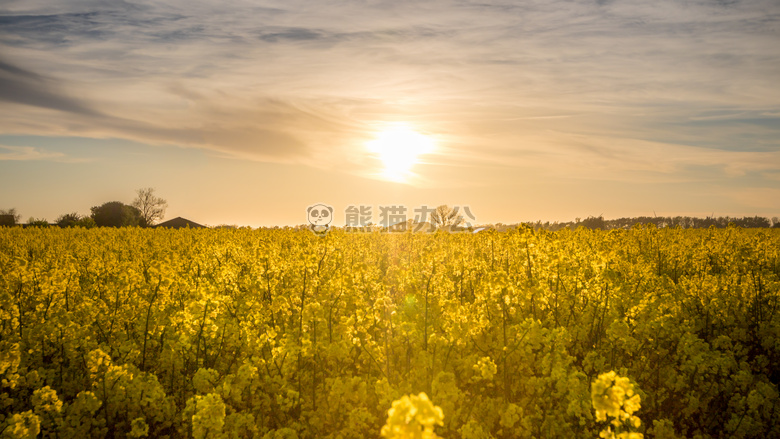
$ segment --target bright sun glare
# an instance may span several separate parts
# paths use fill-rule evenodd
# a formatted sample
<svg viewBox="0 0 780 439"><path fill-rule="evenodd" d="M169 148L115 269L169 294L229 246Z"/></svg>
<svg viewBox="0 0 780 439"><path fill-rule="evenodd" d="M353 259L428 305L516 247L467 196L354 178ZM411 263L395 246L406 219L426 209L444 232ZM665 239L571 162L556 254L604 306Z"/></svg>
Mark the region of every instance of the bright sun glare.
<svg viewBox="0 0 780 439"><path fill-rule="evenodd" d="M398 182L405 182L412 175L411 169L418 161L420 155L432 152L435 142L429 137L419 133L406 125L394 125L377 133L374 140L367 142L368 150L377 155L384 165L384 169L382 175L385 179Z"/></svg>

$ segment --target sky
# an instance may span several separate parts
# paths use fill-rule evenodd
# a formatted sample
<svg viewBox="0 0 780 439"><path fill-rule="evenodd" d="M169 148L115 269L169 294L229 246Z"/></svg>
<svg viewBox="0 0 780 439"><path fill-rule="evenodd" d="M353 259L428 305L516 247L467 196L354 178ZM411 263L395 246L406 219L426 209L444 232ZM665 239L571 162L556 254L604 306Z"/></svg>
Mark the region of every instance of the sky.
<svg viewBox="0 0 780 439"><path fill-rule="evenodd" d="M162 1L2 0L0 4L0 209L15 208L22 216L49 219L71 212L89 214L91 207L110 201L132 202L139 188L151 187L168 202L165 219L181 216L200 223L263 226L304 224L307 207L320 202L334 207L333 225L343 225L348 206L370 205L376 223L382 206L405 206L411 218L415 209L442 205L469 207L475 224L529 221L564 221L602 215L607 219L631 216L780 216L780 4L777 0L635 1L404 1L246 1L166 0Z"/></svg>

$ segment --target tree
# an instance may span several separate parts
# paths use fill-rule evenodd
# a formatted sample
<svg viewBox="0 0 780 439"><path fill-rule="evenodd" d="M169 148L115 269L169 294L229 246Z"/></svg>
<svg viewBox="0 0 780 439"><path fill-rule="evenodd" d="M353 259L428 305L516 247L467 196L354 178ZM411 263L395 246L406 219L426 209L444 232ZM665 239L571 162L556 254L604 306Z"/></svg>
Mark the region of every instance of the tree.
<svg viewBox="0 0 780 439"><path fill-rule="evenodd" d="M75 223L73 225L77 227L88 228L92 228L97 226L96 223L93 218L88 216L84 216Z"/></svg>
<svg viewBox="0 0 780 439"><path fill-rule="evenodd" d="M48 221L46 219L42 218L38 218L30 217L27 222L27 226L34 227L48 227L49 225Z"/></svg>
<svg viewBox="0 0 780 439"><path fill-rule="evenodd" d="M590 216L578 224L588 229L601 230L606 230L606 224L602 214L598 217Z"/></svg>
<svg viewBox="0 0 780 439"><path fill-rule="evenodd" d="M10 209L4 210L0 209L0 226L13 226L20 223L21 218L21 214L17 213L15 207Z"/></svg>
<svg viewBox="0 0 780 439"><path fill-rule="evenodd" d="M75 212L71 213L65 214L59 216L56 221L56 224L61 227L76 227L91 228L97 226L93 218L89 216L82 216Z"/></svg>
<svg viewBox="0 0 780 439"><path fill-rule="evenodd" d="M72 227L76 225L82 218L78 213L74 212L72 213L64 214L59 216L56 220L56 224L61 227Z"/></svg>
<svg viewBox="0 0 780 439"><path fill-rule="evenodd" d="M431 215L431 221L438 229L449 228L454 228L463 222L464 218L460 215L458 215L458 208L451 208L446 205L440 205L435 209Z"/></svg>
<svg viewBox="0 0 780 439"><path fill-rule="evenodd" d="M163 199L154 195L154 188L143 188L137 190L137 197L131 205L140 211L141 221L141 226L151 226L159 219L163 218L168 203Z"/></svg>
<svg viewBox="0 0 780 439"><path fill-rule="evenodd" d="M106 227L138 226L141 222L141 214L140 210L132 206L116 201L112 201L91 208L91 216L97 226Z"/></svg>

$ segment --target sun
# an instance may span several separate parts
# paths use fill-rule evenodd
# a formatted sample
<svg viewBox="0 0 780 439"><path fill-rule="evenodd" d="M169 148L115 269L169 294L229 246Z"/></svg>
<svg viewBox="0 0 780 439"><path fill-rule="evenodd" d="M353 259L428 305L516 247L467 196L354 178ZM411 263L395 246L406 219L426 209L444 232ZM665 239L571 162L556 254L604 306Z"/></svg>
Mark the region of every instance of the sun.
<svg viewBox="0 0 780 439"><path fill-rule="evenodd" d="M368 150L377 156L384 166L382 177L390 181L405 182L412 176L411 168L419 161L419 156L433 151L434 147L433 139L414 130L406 124L396 124L378 132L373 140L369 141L366 145Z"/></svg>

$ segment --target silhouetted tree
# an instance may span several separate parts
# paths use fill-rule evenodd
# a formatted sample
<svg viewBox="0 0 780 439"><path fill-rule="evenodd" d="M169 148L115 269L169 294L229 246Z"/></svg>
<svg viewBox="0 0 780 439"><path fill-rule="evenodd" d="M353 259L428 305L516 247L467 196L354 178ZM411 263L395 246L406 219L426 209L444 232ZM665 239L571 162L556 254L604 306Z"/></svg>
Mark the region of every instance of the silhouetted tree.
<svg viewBox="0 0 780 439"><path fill-rule="evenodd" d="M141 221L140 225L145 226L151 226L158 220L163 218L168 203L163 199L154 195L154 188L143 188L137 190L137 197L131 205L140 211Z"/></svg>
<svg viewBox="0 0 780 439"><path fill-rule="evenodd" d="M78 227L89 228L93 228L97 226L97 225L93 218L92 218L88 216L84 216L75 223L74 226Z"/></svg>
<svg viewBox="0 0 780 439"><path fill-rule="evenodd" d="M47 219L30 217L27 222L27 226L30 227L48 227L49 225L48 221L46 220Z"/></svg>
<svg viewBox="0 0 780 439"><path fill-rule="evenodd" d="M766 228L771 226L770 220L763 217L756 216L754 217L744 217L738 220L736 219L733 221L739 226L745 228Z"/></svg>
<svg viewBox="0 0 780 439"><path fill-rule="evenodd" d="M108 227L137 226L141 224L141 212L136 208L117 201L112 201L91 208L91 216L97 226Z"/></svg>
<svg viewBox="0 0 780 439"><path fill-rule="evenodd" d="M578 224L584 227L589 229L593 229L604 230L606 226L603 216L595 217L590 216Z"/></svg>
<svg viewBox="0 0 780 439"><path fill-rule="evenodd" d="M74 212L72 213L64 214L59 216L56 220L56 224L61 227L72 227L77 225L78 221L82 219L82 218L78 213Z"/></svg>

